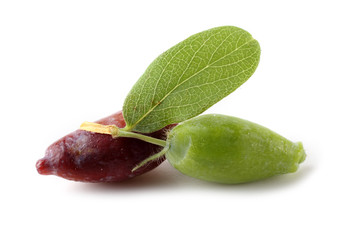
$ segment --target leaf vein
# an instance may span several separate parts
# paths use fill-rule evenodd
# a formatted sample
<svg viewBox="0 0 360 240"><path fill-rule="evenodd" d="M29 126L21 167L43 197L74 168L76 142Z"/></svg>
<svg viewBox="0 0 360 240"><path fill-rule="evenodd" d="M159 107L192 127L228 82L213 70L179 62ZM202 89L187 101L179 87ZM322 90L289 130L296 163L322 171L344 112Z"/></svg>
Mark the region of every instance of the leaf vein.
<svg viewBox="0 0 360 240"><path fill-rule="evenodd" d="M211 63L214 55L225 41L234 33L230 33L219 45L214 51L211 56L208 64L203 67L195 72L190 76L183 80L181 80L184 75L187 71L195 58L199 52L204 46L214 35L210 35L195 52L177 81L177 83L168 93L164 95L162 99L152 107L132 125L132 129L134 127L151 113L151 112L156 111L156 107L161 103L172 93L178 88L185 83L210 67L220 67L213 65L225 58L237 51L247 44L251 42L256 40L252 38L245 42L228 53L227 53L218 59ZM211 84L238 76L252 67L248 67L250 68L245 68L240 72L235 75L232 75L225 78L219 79L211 83L206 83L201 85L193 86L196 87L203 86L209 84ZM169 60L156 81L156 89L162 77L165 70L171 62L175 55L177 55L180 51L184 49L186 45L181 49ZM256 53L252 53L251 55L238 61L237 62L225 65L222 65L222 67L232 65L245 60L249 58ZM241 39L241 36L246 33L242 33L238 38L236 45L238 45L238 43ZM140 94L142 94L145 84L142 84ZM166 109L174 108L170 106L171 107L159 109L162 111ZM157 121L150 124L151 125L162 121ZM149 75L144 82L145 83L150 77ZM193 106L197 104L184 105L187 106ZM156 98L155 97L155 90L152 99ZM139 100L137 98L136 106ZM253 66L256 62L250 65ZM188 90L192 88L188 88ZM133 115L134 118L134 112Z"/></svg>

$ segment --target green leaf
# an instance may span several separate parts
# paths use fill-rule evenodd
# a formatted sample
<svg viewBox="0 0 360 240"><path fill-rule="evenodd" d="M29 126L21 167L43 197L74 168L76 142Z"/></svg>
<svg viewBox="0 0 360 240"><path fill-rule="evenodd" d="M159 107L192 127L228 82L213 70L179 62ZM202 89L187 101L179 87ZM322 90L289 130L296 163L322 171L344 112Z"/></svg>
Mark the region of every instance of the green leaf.
<svg viewBox="0 0 360 240"><path fill-rule="evenodd" d="M231 26L224 26L215 28L193 35L166 51L153 61L133 87L125 100L123 108L124 117L127 125L125 129L146 133L153 132L173 123L178 123L198 115L235 90L253 74L259 62L260 54L260 47L257 41L245 30Z"/></svg>

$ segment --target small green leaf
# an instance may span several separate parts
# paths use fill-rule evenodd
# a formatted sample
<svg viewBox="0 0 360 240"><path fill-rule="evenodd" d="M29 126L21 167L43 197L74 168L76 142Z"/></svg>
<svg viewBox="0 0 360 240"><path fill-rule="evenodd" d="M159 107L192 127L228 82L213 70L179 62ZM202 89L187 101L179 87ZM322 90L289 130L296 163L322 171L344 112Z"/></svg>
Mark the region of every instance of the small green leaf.
<svg viewBox="0 0 360 240"><path fill-rule="evenodd" d="M224 26L211 29L194 35L172 47L153 61L133 87L125 100L123 108L124 117L127 125L125 129L147 133L156 131L167 125L183 121L198 115L235 90L253 74L259 62L260 54L260 48L258 42L245 30L231 26Z"/></svg>

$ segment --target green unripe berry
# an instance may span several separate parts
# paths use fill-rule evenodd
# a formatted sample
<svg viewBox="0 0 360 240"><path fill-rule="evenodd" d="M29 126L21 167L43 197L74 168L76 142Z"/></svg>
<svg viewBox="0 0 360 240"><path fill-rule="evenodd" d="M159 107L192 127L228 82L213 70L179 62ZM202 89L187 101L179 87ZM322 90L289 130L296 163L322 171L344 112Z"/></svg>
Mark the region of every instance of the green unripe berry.
<svg viewBox="0 0 360 240"><path fill-rule="evenodd" d="M171 164L181 172L189 176L196 178L214 182L234 184L258 180L276 175L294 172L298 169L298 165L305 160L306 155L301 142L295 143L290 141L270 130L257 124L237 118L223 115L215 115L203 115L184 122L172 129L168 136L166 157Z"/></svg>

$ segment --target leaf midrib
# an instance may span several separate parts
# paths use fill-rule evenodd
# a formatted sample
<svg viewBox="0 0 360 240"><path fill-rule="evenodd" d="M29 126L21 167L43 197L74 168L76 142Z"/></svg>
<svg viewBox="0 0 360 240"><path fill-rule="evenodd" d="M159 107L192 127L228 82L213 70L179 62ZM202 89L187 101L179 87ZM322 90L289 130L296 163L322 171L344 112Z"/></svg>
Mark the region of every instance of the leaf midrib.
<svg viewBox="0 0 360 240"><path fill-rule="evenodd" d="M230 55L234 52L238 50L247 44L255 40L256 39L252 38L251 39L247 41L243 44L227 54L226 54L212 63L210 64L208 64L203 68L197 72L190 76L182 82L181 83L176 85L176 86L151 108L134 124L129 128L128 129L130 130L136 127L136 125L140 122L146 117L159 105L174 91L183 84L190 80L190 79L194 77L208 68L212 65L224 58ZM179 77L181 78L183 75L183 74ZM185 71L189 68L187 66L187 68ZM195 56L196 52L194 55Z"/></svg>

